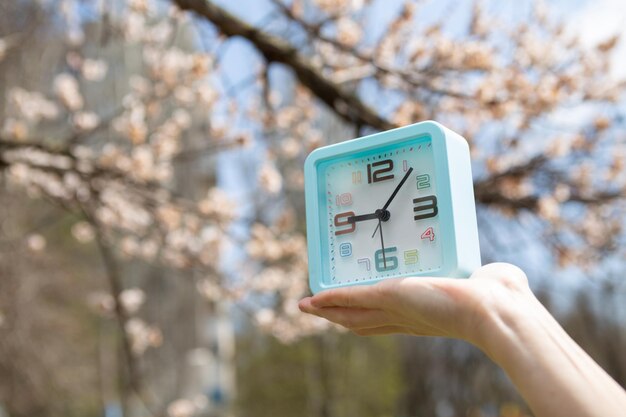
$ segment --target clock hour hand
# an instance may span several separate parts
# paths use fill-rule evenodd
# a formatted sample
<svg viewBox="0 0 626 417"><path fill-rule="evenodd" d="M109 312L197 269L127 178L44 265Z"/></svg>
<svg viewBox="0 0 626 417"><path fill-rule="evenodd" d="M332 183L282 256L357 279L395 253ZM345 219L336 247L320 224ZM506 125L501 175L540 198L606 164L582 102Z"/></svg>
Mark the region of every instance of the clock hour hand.
<svg viewBox="0 0 626 417"><path fill-rule="evenodd" d="M347 218L348 223L355 223L361 221L379 219L380 217L380 211L377 210L376 212L368 214L352 216Z"/></svg>

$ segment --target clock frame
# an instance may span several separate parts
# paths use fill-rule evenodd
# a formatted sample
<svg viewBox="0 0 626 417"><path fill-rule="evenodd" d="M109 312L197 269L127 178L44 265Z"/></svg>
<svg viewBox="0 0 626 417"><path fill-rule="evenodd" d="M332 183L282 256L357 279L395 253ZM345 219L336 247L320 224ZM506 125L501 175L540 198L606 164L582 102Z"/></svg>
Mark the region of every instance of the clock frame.
<svg viewBox="0 0 626 417"><path fill-rule="evenodd" d="M408 276L433 276L466 277L481 265L469 149L466 139L434 121L426 121L320 148L312 152L306 160L304 169L309 269L309 282L312 292L316 293L326 289L350 285L375 283L383 279ZM327 193L324 184L320 184L319 170L331 161L358 157L377 150L381 153L389 148L396 149L400 144L421 140L429 141L432 148L432 164L436 185L436 214L438 222L438 243L441 248L441 259L437 268L386 275L370 279L343 279L337 283L331 278L331 255L331 248L326 231Z"/></svg>

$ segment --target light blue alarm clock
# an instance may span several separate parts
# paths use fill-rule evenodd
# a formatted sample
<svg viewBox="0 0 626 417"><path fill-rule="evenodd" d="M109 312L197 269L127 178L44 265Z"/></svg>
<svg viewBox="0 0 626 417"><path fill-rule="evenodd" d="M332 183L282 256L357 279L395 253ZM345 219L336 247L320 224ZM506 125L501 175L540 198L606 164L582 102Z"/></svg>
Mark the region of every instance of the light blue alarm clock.
<svg viewBox="0 0 626 417"><path fill-rule="evenodd" d="M481 265L469 148L464 138L436 122L427 121L317 149L309 155L305 163L305 188L310 288L315 293L330 288L375 282L388 278L415 276L434 276L467 277Z"/></svg>

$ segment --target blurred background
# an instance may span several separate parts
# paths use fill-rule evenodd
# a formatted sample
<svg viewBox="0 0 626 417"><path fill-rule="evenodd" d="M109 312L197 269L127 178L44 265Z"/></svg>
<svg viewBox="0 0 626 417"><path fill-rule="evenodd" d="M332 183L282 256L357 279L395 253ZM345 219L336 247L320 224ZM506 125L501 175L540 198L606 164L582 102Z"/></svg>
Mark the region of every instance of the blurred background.
<svg viewBox="0 0 626 417"><path fill-rule="evenodd" d="M507 260L526 270L533 289L566 329L623 387L626 383L625 179L626 133L626 48L620 40L626 26L626 10L620 0L483 1L425 0L3 0L0 9L0 417L39 416L278 416L343 417L355 416L520 417L531 414L504 374L477 349L458 341L401 337L359 338L299 312L296 301L308 294L302 166L307 153L320 146L428 119L435 119L467 137L471 148L483 263Z"/></svg>

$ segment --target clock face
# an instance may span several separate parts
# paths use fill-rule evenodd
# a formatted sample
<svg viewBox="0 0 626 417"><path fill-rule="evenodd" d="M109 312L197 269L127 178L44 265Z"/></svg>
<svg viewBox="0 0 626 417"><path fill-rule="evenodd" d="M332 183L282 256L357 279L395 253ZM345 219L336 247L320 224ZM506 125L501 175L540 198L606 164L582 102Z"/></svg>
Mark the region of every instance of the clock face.
<svg viewBox="0 0 626 417"><path fill-rule="evenodd" d="M359 282L395 276L404 276L438 270L442 264L442 248L439 235L440 229L437 201L437 187L433 154L430 137L422 137L360 153L328 160L318 166L318 189L324 192L326 205L321 205L320 218L325 274L329 285Z"/></svg>

